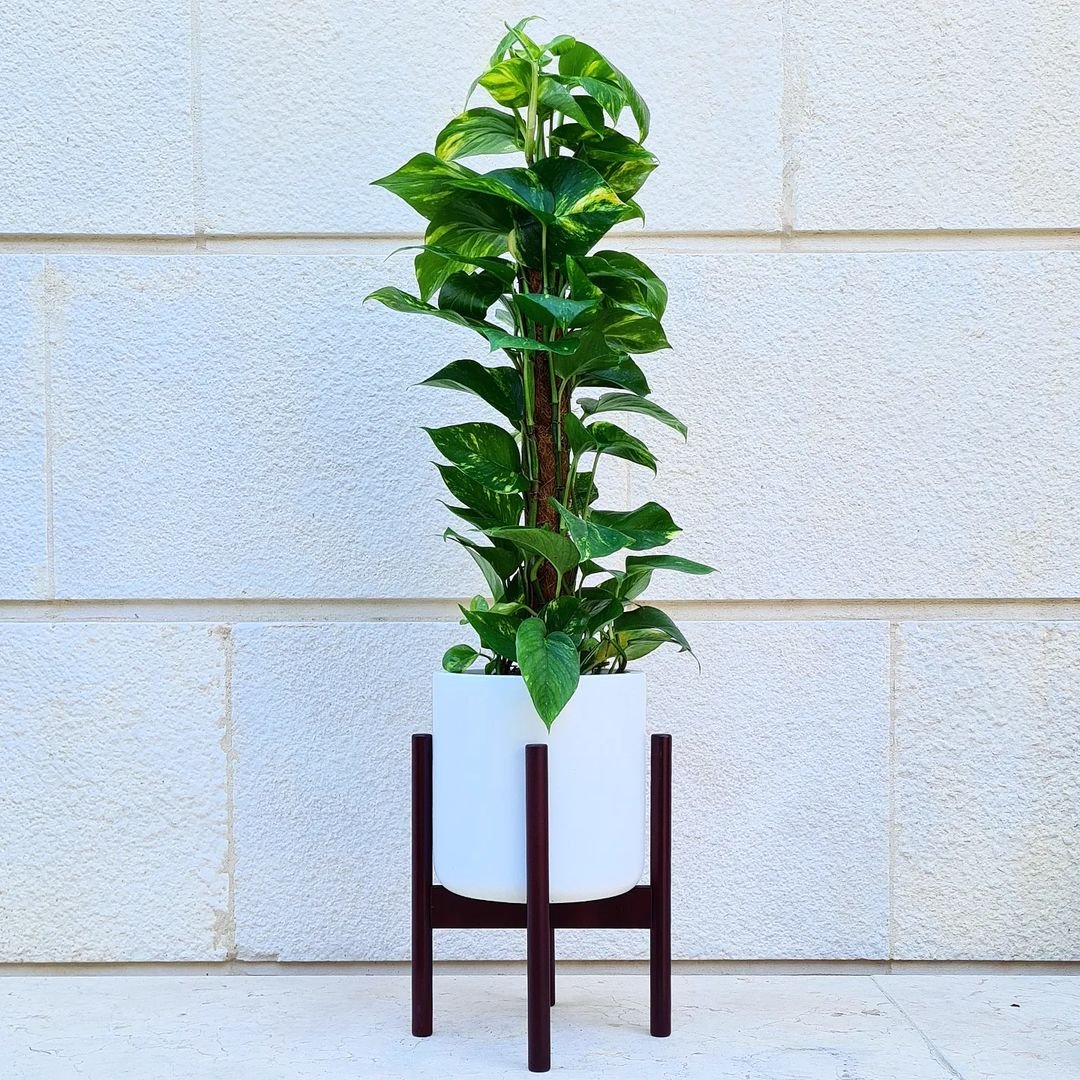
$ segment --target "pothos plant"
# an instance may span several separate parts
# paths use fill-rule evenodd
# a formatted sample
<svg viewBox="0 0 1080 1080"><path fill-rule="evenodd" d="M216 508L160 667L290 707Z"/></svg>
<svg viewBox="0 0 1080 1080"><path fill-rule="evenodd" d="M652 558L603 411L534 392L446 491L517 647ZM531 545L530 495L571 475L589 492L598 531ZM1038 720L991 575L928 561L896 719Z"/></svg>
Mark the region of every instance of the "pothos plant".
<svg viewBox="0 0 1080 1080"><path fill-rule="evenodd" d="M475 630L480 645L457 644L443 656L444 669L460 673L481 660L486 674L522 675L539 716L549 728L585 674L616 673L666 642L690 651L685 637L664 611L638 602L656 569L706 575L712 568L671 554L640 554L667 544L680 531L668 511L653 501L631 510L597 509L597 473L604 459L620 459L656 472L656 459L642 440L608 419L612 414L641 413L686 436L686 425L651 399L648 381L633 356L670 348L661 323L667 300L667 287L643 261L623 251L593 249L615 224L644 216L634 197L658 162L645 147L650 111L629 80L590 45L563 34L541 45L526 33L527 18L508 30L468 95L481 86L499 107L468 107L438 133L433 153L421 153L376 183L402 198L430 223L414 261L418 297L389 286L368 297L398 311L432 316L473 330L508 361L489 366L472 359L455 359L421 384L473 393L504 418L509 427L485 421L425 429L446 462L437 466L455 503L447 507L471 528L472 536L448 528L445 537L461 545L477 564L492 595L462 607L463 621ZM464 157L505 153L523 154L525 164L479 173L458 163ZM636 138L616 127L627 110L634 120ZM598 561L625 551L621 567Z"/></svg>

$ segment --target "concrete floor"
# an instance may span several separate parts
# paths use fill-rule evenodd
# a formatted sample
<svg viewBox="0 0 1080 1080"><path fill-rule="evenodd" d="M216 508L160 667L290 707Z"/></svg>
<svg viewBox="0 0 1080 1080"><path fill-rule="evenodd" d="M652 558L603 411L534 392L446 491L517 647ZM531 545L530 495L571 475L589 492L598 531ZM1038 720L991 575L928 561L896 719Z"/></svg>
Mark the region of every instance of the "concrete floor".
<svg viewBox="0 0 1080 1080"><path fill-rule="evenodd" d="M877 975L675 975L674 1034L664 1041L648 1037L647 977L636 974L593 974L574 971L561 976L552 1032L553 1073L567 1077L694 1078L725 1080L1080 1080L1080 976ZM439 974L435 988L435 1036L420 1041L409 1036L409 979L401 975L14 976L0 981L0 1076L5 1080L372 1080L524 1077L524 980L519 974Z"/></svg>

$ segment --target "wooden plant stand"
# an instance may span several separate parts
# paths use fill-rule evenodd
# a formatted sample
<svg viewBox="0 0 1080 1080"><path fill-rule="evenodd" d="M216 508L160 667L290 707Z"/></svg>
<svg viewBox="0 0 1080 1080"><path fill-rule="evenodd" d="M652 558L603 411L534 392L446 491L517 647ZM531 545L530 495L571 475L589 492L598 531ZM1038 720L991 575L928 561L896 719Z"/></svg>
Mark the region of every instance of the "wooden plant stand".
<svg viewBox="0 0 1080 1080"><path fill-rule="evenodd" d="M618 896L592 901L553 903L549 902L548 749L544 744L528 744L525 749L525 788L527 899L524 904L480 900L464 897L433 883L432 766L432 735L412 735L412 1034L420 1038L433 1034L433 928L485 929L524 928L527 932L528 1070L539 1073L550 1070L550 1010L555 1001L555 929L648 929L650 933L650 1034L665 1038L671 1032L671 735L655 733L651 739L651 802L650 884L637 886Z"/></svg>

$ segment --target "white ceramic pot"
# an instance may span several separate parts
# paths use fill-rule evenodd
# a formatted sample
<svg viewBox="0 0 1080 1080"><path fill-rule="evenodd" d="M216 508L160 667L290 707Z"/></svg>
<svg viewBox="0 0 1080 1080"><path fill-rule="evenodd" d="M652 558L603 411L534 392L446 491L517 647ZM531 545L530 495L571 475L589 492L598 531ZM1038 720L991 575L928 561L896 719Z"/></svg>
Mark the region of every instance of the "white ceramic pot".
<svg viewBox="0 0 1080 1080"><path fill-rule="evenodd" d="M489 900L523 903L526 897L524 790L524 747L531 742L548 744L550 869L551 902L583 901L621 894L638 883L643 873L645 849L646 728L645 677L641 672L583 677L575 694L553 724L550 735L536 713L521 677L439 672L434 675L433 712L433 836L435 877L447 888L460 895Z"/></svg>

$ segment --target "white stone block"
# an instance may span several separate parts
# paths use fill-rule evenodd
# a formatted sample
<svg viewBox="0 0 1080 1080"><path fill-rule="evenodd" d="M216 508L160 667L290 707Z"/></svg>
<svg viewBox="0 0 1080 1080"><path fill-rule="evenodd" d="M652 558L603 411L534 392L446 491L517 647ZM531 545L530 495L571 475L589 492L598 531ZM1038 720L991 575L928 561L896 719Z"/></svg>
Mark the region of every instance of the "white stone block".
<svg viewBox="0 0 1080 1080"><path fill-rule="evenodd" d="M899 959L1072 960L1080 959L1080 853L1077 834L1077 808L1080 804L1080 727L1080 624L1059 622L942 622L900 624L896 680L896 748L894 954Z"/></svg>
<svg viewBox="0 0 1080 1080"><path fill-rule="evenodd" d="M4 913L0 944L1 961L66 962L178 961L224 959L229 941L225 754L224 750L225 652L221 629L205 625L69 623L6 625L0 628L0 729L5 750L4 782L0 800L0 905Z"/></svg>
<svg viewBox="0 0 1080 1080"><path fill-rule="evenodd" d="M649 674L650 727L674 734L673 946L680 958L879 958L887 955L888 871L888 667L886 627L880 622L681 623L703 667L700 675L689 656L657 653L639 663Z"/></svg>
<svg viewBox="0 0 1080 1080"><path fill-rule="evenodd" d="M54 455L57 587L62 596L117 597L454 596L482 589L482 578L464 551L440 539L444 528L459 522L437 500L448 496L432 463L440 458L420 426L501 418L476 397L413 385L456 357L488 357L487 345L470 331L360 303L369 291L388 282L406 283L410 259L217 257L49 259L67 295L64 333L52 363L57 435Z"/></svg>
<svg viewBox="0 0 1080 1080"><path fill-rule="evenodd" d="M631 469L631 502L657 497L686 531L670 549L718 567L709 578L656 574L656 596L746 598L1047 597L1080 595L1080 423L1080 252L974 252L676 256L652 260L671 285L669 333L675 351L644 358L656 399L690 423L689 444L651 421L636 425L660 457L659 480L640 467Z"/></svg>
<svg viewBox="0 0 1080 1080"><path fill-rule="evenodd" d="M4 6L4 56L0 66L0 129L4 134L4 149L0 156L0 233L190 233L192 229L193 169L190 5L180 0L63 0L45 5L24 0L10 0Z"/></svg>
<svg viewBox="0 0 1080 1080"><path fill-rule="evenodd" d="M45 299L44 264L40 257L8 255L0 259L0 471L0 598L34 598L47 594L45 389L43 344Z"/></svg>
<svg viewBox="0 0 1080 1080"><path fill-rule="evenodd" d="M410 735L430 730L431 678L447 646L470 639L471 630L453 624L388 623L282 625L242 624L236 627L233 696L237 756L235 806L237 948L241 959L322 960L407 958L410 929Z"/></svg>
<svg viewBox="0 0 1080 1080"><path fill-rule="evenodd" d="M439 129L462 108L469 83L482 72L509 16L504 6L484 2L445 12L412 2L381 9L375 17L367 7L323 0L297 5L284 0L240 4L211 0L201 5L202 135L206 190L206 226L216 232L416 232L423 221L390 193L366 185L418 153L431 150ZM547 18L533 27L542 38L568 32L592 43L628 74L652 107L654 135L648 143L663 163L642 193L650 229L776 229L780 219L780 3L776 0L623 7L613 19L610 5L591 0L572 8L546 1L529 9ZM480 90L472 104L491 104Z"/></svg>
<svg viewBox="0 0 1080 1080"><path fill-rule="evenodd" d="M785 63L787 86L785 125L792 140L788 168L794 188L793 223L802 230L1075 228L1080 220L1080 80L1077 76L1078 19L1074 5L1053 0L964 0L944 6L934 0L897 4L881 0L853 4L840 0L792 0L786 20Z"/></svg>
<svg viewBox="0 0 1080 1080"><path fill-rule="evenodd" d="M703 676L686 656L641 664L650 674L650 728L674 734L675 797L674 942L679 957L884 957L888 905L887 806L888 724L886 632L882 623L689 623L685 628L703 661ZM430 679L445 646L471 637L455 624L368 623L237 627L233 691L236 737L237 940L240 957L289 960L404 959L409 953L409 734L430 727ZM435 947L438 958L512 958L523 956L523 934L438 931ZM644 933L560 932L558 950L563 958L639 957L648 954Z"/></svg>

